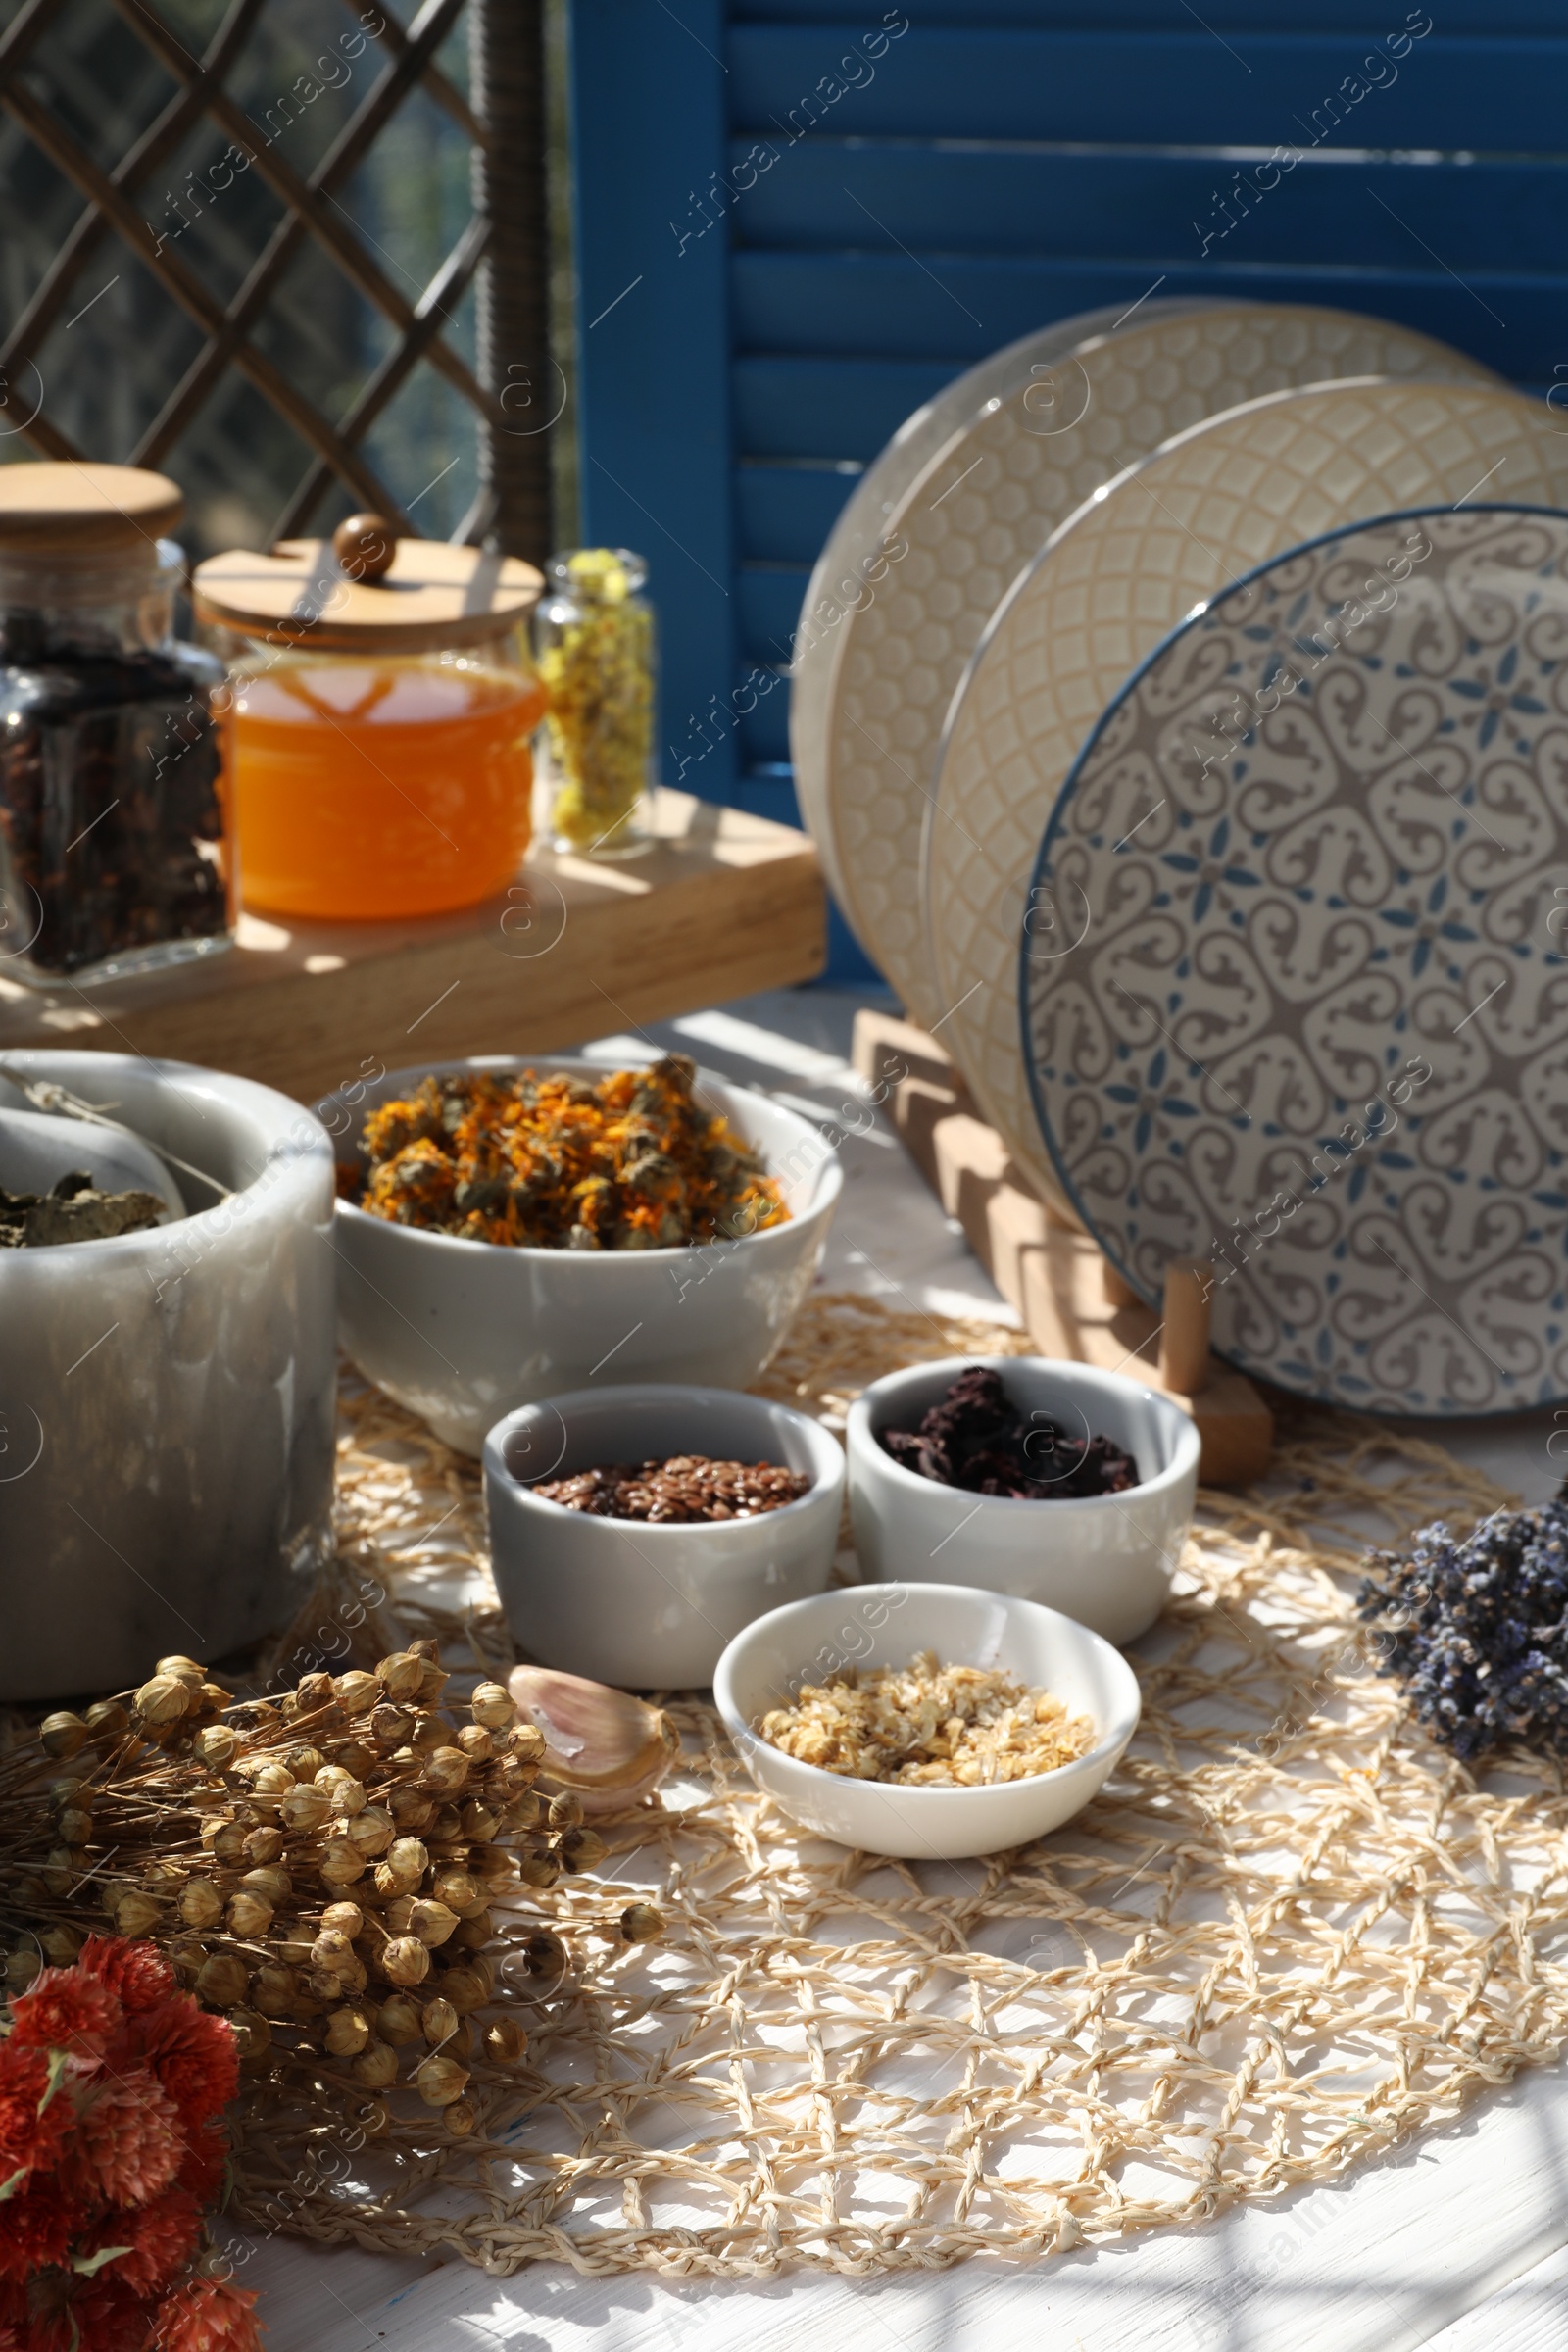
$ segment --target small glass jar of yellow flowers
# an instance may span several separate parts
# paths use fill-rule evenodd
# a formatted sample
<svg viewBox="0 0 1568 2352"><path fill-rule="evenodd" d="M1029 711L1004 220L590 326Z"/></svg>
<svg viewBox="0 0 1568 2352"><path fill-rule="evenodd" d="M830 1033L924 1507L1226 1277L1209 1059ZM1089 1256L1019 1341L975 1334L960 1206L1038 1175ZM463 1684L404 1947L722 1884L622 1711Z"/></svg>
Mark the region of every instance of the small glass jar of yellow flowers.
<svg viewBox="0 0 1568 2352"><path fill-rule="evenodd" d="M625 549L584 548L559 555L549 563L550 588L535 612L536 662L548 698L547 732L551 841L557 851L621 859L645 850L651 837L643 818L653 744L655 635L653 612L643 593L647 577L646 559Z"/></svg>

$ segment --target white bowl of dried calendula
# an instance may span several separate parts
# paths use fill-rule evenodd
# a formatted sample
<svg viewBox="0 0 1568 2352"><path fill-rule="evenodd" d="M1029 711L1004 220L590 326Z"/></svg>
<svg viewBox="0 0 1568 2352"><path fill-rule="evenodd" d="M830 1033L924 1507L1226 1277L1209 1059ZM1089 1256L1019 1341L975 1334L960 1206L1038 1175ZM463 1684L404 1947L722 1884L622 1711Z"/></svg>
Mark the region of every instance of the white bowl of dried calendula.
<svg viewBox="0 0 1568 2352"><path fill-rule="evenodd" d="M881 1583L832 1592L773 1611L740 1632L723 1653L714 1676L714 1698L740 1755L755 1783L803 1828L858 1850L909 1859L948 1860L1016 1848L1061 1826L1088 1805L1119 1760L1138 1723L1141 1701L1137 1679L1119 1652L1093 1631L1039 1603L956 1585Z"/></svg>
<svg viewBox="0 0 1568 2352"><path fill-rule="evenodd" d="M340 1343L356 1366L459 1450L478 1455L487 1430L514 1408L596 1383L682 1383L743 1389L765 1367L811 1285L843 1180L835 1152L813 1126L762 1095L723 1085L678 1055L620 1072L582 1058L488 1056L393 1072L322 1102L319 1114L338 1137L343 1186L334 1232Z"/></svg>

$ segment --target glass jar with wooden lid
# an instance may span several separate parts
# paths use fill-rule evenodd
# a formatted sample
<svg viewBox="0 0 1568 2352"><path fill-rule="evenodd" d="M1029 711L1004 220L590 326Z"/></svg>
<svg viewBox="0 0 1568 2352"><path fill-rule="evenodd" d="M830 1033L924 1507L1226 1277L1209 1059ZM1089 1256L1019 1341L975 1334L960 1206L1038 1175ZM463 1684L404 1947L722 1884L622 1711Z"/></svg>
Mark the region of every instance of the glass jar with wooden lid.
<svg viewBox="0 0 1568 2352"><path fill-rule="evenodd" d="M231 944L233 916L226 749L227 692L222 667L210 654L172 639L174 597L183 570L181 552L169 536L181 517L183 498L175 483L150 470L110 465L41 462L0 466L0 976L46 987L62 981L118 976L212 954Z"/></svg>
<svg viewBox="0 0 1568 2352"><path fill-rule="evenodd" d="M331 541L282 541L267 556L231 551L199 565L192 589L197 615L228 661L233 692L235 800L243 904L264 912L318 919L377 919L432 914L475 904L507 888L529 846L533 739L545 699L528 660L523 627L544 586L534 567L470 547L402 538L384 518L362 514L341 524Z"/></svg>

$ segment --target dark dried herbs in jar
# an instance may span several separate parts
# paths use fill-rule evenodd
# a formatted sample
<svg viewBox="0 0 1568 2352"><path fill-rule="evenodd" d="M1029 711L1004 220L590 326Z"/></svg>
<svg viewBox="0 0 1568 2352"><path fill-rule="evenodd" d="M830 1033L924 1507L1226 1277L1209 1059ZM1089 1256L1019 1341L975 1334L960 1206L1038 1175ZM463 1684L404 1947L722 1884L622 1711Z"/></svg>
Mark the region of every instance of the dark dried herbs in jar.
<svg viewBox="0 0 1568 2352"><path fill-rule="evenodd" d="M221 664L196 648L126 649L90 627L63 628L33 612L0 614L0 677L5 699L0 730L0 839L5 855L4 949L24 972L65 977L173 943L221 940L231 921L223 849L221 735L212 697L224 684Z"/></svg>
<svg viewBox="0 0 1568 2352"><path fill-rule="evenodd" d="M684 1455L635 1464L602 1465L534 1486L531 1491L577 1512L653 1524L742 1519L778 1509L800 1498L809 1489L809 1478L766 1462L718 1461L698 1455Z"/></svg>
<svg viewBox="0 0 1568 2352"><path fill-rule="evenodd" d="M981 1366L969 1366L959 1376L940 1402L927 1410L916 1431L890 1429L880 1433L880 1445L901 1466L935 1483L983 1494L1024 1499L1084 1498L1126 1492L1140 1483L1135 1460L1104 1436L1068 1432L1041 1412L1026 1416L1009 1399L999 1373Z"/></svg>

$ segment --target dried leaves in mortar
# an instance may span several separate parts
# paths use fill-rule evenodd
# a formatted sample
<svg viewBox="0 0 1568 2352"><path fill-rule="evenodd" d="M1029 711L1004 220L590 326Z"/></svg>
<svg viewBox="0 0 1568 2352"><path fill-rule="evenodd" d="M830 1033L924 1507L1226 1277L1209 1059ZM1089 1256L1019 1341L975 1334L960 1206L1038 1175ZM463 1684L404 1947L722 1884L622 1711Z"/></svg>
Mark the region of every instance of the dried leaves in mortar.
<svg viewBox="0 0 1568 2352"><path fill-rule="evenodd" d="M1372 1631L1381 1670L1403 1683L1412 1710L1438 1740L1465 1761L1511 1740L1557 1754L1568 1753L1568 1503L1559 1498L1541 1508L1494 1513L1461 1541L1441 1521L1416 1534L1409 1558L1384 1551L1371 1553L1357 1607Z"/></svg>
<svg viewBox="0 0 1568 2352"><path fill-rule="evenodd" d="M40 1740L61 1775L49 1785L43 1760L19 1753L0 1774L0 1905L20 1936L7 1970L19 1989L45 1957L64 1964L106 1914L120 1934L157 1940L201 2002L229 2016L252 2087L338 2121L351 2106L368 2134L393 2130L402 2141L466 2136L477 2121L468 2085L507 2077L523 2055L527 2036L497 1996L495 1901L521 1897L603 1856L575 1803L547 1805L532 1790L546 1743L499 1684L480 1684L460 1726L440 1705L446 1681L433 1642L416 1642L370 1673L311 1674L281 1699L237 1703L191 1660L172 1656L128 1698L46 1719ZM629 1943L650 1932L643 1916L605 1927ZM559 1978L565 1955L549 1936L548 1972Z"/></svg>
<svg viewBox="0 0 1568 2352"><path fill-rule="evenodd" d="M105 1193L96 1189L89 1173L77 1171L63 1176L48 1194L11 1193L0 1187L0 1249L50 1247L146 1230L158 1224L166 1205L159 1196L139 1190Z"/></svg>

